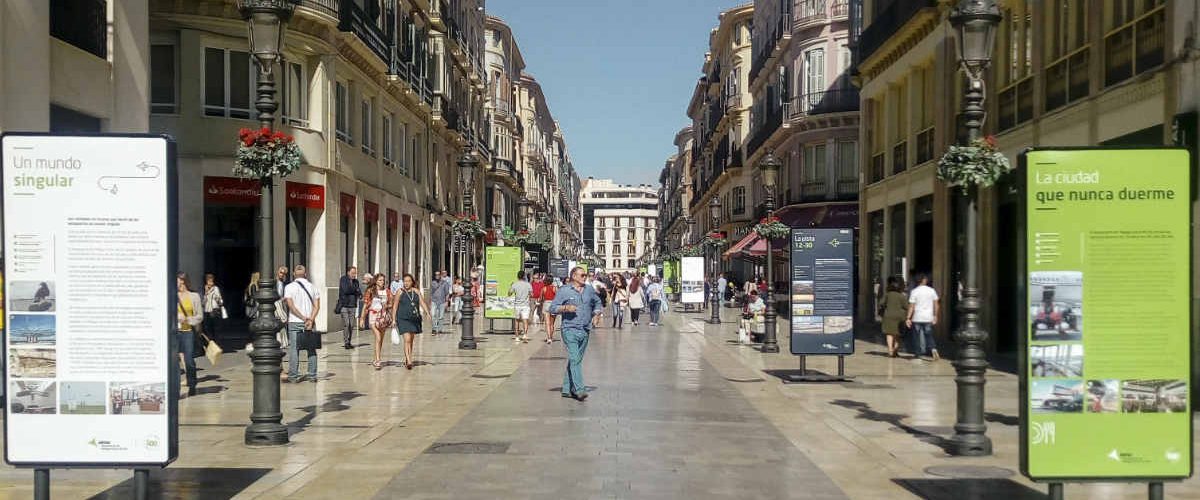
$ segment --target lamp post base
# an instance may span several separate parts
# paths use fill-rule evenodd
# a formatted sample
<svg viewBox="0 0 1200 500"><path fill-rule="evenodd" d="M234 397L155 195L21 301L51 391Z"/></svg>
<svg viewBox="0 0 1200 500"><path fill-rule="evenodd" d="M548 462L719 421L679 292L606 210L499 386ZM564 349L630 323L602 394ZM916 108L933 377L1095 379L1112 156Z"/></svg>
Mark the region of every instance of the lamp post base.
<svg viewBox="0 0 1200 500"><path fill-rule="evenodd" d="M477 349L477 342L474 336L474 327L473 323L474 311L473 307L465 303L462 309L462 317L460 323L461 332L458 347L461 350L473 350ZM471 300L468 296L467 300Z"/></svg>
<svg viewBox="0 0 1200 500"><path fill-rule="evenodd" d="M980 429L969 433L962 433L956 427L956 434L950 438L950 443L954 456L990 456L992 453L992 442L987 436L983 434L984 429Z"/></svg>
<svg viewBox="0 0 1200 500"><path fill-rule="evenodd" d="M279 423L255 423L247 427L245 431L245 444L248 446L274 446L285 445L289 443L289 435L287 427Z"/></svg>

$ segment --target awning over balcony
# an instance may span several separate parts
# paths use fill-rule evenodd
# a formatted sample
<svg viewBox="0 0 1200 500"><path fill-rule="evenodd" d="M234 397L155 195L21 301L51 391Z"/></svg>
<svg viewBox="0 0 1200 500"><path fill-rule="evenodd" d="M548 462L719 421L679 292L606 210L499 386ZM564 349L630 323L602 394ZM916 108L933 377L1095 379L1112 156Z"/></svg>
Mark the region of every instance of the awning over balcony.
<svg viewBox="0 0 1200 500"><path fill-rule="evenodd" d="M859 220L858 206L856 202L842 204L800 205L791 205L777 210L773 213L783 223L792 228L857 228ZM765 256L766 248L766 241L751 230L743 238L733 245L723 255L724 259L739 258L759 259ZM788 238L783 238L772 241L772 250L785 255L788 247Z"/></svg>

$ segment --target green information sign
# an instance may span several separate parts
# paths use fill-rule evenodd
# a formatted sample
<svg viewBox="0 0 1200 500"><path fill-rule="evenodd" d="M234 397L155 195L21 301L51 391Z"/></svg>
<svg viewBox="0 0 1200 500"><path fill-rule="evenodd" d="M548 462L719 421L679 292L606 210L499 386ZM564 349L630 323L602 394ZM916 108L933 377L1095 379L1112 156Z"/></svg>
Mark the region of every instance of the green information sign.
<svg viewBox="0 0 1200 500"><path fill-rule="evenodd" d="M510 319L515 318L515 309L514 300L510 293L510 287L517 278L517 273L522 270L522 251L520 247L512 246L488 246L485 250L485 285L484 289L485 307L485 318L492 319Z"/></svg>
<svg viewBox="0 0 1200 500"><path fill-rule="evenodd" d="M668 294L676 293L675 288L675 284L678 278L678 261L664 261L663 266L663 278L664 292Z"/></svg>
<svg viewBox="0 0 1200 500"><path fill-rule="evenodd" d="M1192 470L1192 433L1190 403L1190 189L1188 152L1180 149L1093 149L1033 149L1020 157L1026 177L1026 218L1027 320L1021 348L1026 354L1021 376L1021 471L1033 480L1156 480L1190 477Z"/></svg>

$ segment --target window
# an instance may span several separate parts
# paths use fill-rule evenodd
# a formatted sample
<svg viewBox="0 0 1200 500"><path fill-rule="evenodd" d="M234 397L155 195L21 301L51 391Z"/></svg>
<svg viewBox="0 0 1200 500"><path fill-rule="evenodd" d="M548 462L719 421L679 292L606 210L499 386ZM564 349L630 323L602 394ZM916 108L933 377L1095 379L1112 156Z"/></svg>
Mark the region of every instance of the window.
<svg viewBox="0 0 1200 500"><path fill-rule="evenodd" d="M398 134L395 143L397 149L394 158L400 174L407 176L409 167L406 163L406 145L408 140L407 135L407 126L403 122L397 123Z"/></svg>
<svg viewBox="0 0 1200 500"><path fill-rule="evenodd" d="M173 114L178 112L178 79L176 46L172 44L153 44L151 48L151 98L150 107L151 113Z"/></svg>
<svg viewBox="0 0 1200 500"><path fill-rule="evenodd" d="M596 226L602 228L604 227L604 218L597 218L596 221Z"/></svg>
<svg viewBox="0 0 1200 500"><path fill-rule="evenodd" d="M824 183L827 178L826 145L823 144L804 146L805 159L804 157L803 178L805 184Z"/></svg>
<svg viewBox="0 0 1200 500"><path fill-rule="evenodd" d="M307 256L307 235L306 210L302 207L287 207L286 239L287 245L286 265L291 269L298 265L308 265Z"/></svg>
<svg viewBox="0 0 1200 500"><path fill-rule="evenodd" d="M360 126L360 132L361 148L362 152L371 156L375 156L374 145L374 139L372 107L372 99L368 98L361 101L360 112L361 123Z"/></svg>
<svg viewBox="0 0 1200 500"><path fill-rule="evenodd" d="M283 61L281 65L282 72L281 85L281 96L282 110L281 119L283 123L299 127L305 127L309 125L307 110L307 80L304 68L299 62Z"/></svg>
<svg viewBox="0 0 1200 500"><path fill-rule="evenodd" d="M392 125L393 121L393 115L389 113L385 113L382 118L381 129L382 138L381 145L383 161L387 165L391 165L395 156Z"/></svg>
<svg viewBox="0 0 1200 500"><path fill-rule="evenodd" d="M351 220L347 215L342 215L340 222L340 235L344 260L343 270L353 265L354 258L353 253L353 248L351 244L350 231Z"/></svg>
<svg viewBox="0 0 1200 500"><path fill-rule="evenodd" d="M337 82L335 86L335 119L336 135L337 139L351 144L353 143L349 123L349 90L343 83Z"/></svg>
<svg viewBox="0 0 1200 500"><path fill-rule="evenodd" d="M734 26L733 31L733 40L735 45L741 45L742 41L742 27L740 24Z"/></svg>
<svg viewBox="0 0 1200 500"><path fill-rule="evenodd" d="M419 153L419 136L413 135L411 139L411 158L410 169L413 180L420 181L420 175L421 163L419 163L420 156Z"/></svg>
<svg viewBox="0 0 1200 500"><path fill-rule="evenodd" d="M253 84L250 57L247 52L209 47L205 49L203 97L205 115L247 119L250 118L250 97Z"/></svg>
<svg viewBox="0 0 1200 500"><path fill-rule="evenodd" d="M817 48L809 51L805 53L805 92L811 94L825 91L824 74L825 68L824 53L824 49ZM819 103L819 100L812 103L814 104Z"/></svg>
<svg viewBox="0 0 1200 500"><path fill-rule="evenodd" d="M857 142L852 140L846 141L837 141L836 146L837 178L840 182L848 180L856 183L858 174L857 153Z"/></svg>
<svg viewBox="0 0 1200 500"><path fill-rule="evenodd" d="M743 186L738 186L733 188L731 193L732 197L732 204L731 213L735 215L745 214L746 205L746 188Z"/></svg>
<svg viewBox="0 0 1200 500"><path fill-rule="evenodd" d="M375 243L374 232L377 221L364 221L365 245L366 261L364 267L377 268L374 260L375 256Z"/></svg>

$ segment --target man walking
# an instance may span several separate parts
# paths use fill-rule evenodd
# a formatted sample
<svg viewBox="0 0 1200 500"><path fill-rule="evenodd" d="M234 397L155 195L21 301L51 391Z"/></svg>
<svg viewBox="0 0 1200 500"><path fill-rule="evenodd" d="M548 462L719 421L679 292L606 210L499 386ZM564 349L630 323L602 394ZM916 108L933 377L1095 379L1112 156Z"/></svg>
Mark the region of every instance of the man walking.
<svg viewBox="0 0 1200 500"><path fill-rule="evenodd" d="M916 357L922 357L928 350L934 360L939 360L940 358L934 339L933 330L940 312L939 297L936 291L928 285L929 279L927 275L921 274L917 276L917 286L909 293L909 302L912 306L908 310L906 325L913 330L914 336L913 341Z"/></svg>
<svg viewBox="0 0 1200 500"><path fill-rule="evenodd" d="M530 283L525 280L525 272L522 270L517 272L517 280L510 287L510 294L514 300L515 315L514 324L514 342L529 342L528 331L531 315L531 306L530 299L532 295L532 287Z"/></svg>
<svg viewBox="0 0 1200 500"><path fill-rule="evenodd" d="M430 299L432 303L432 331L434 335L442 333L444 327L443 324L446 304L449 296L449 286L443 278L443 272L439 271L435 273L434 279L431 285L431 292Z"/></svg>
<svg viewBox="0 0 1200 500"><path fill-rule="evenodd" d="M603 310L603 304L593 288L586 285L587 272L577 267L571 270L569 285L558 290L550 308L550 313L561 317L562 340L568 351L568 361L561 391L563 397L570 397L583 402L588 396L582 373L582 363L592 326L593 317L598 317Z"/></svg>
<svg viewBox="0 0 1200 500"><path fill-rule="evenodd" d="M306 279L306 268L302 265L296 265L293 272L293 281L285 287L285 299L288 307L289 315L287 326L289 341L289 366L287 382L294 383L299 381L299 352L297 338L302 331L314 329L316 319L320 306L320 291ZM317 354L315 349L306 349L308 378L310 382L317 383Z"/></svg>
<svg viewBox="0 0 1200 500"><path fill-rule="evenodd" d="M393 272L392 279L389 287L394 297L403 287L402 275L400 272Z"/></svg>
<svg viewBox="0 0 1200 500"><path fill-rule="evenodd" d="M357 270L355 266L349 266L339 281L339 294L335 312L340 313L343 323L343 349L353 349L352 338L358 322L358 304L363 296L357 276Z"/></svg>
<svg viewBox="0 0 1200 500"><path fill-rule="evenodd" d="M723 304L725 299L728 281L724 273L720 273L717 282L717 299L719 304Z"/></svg>

